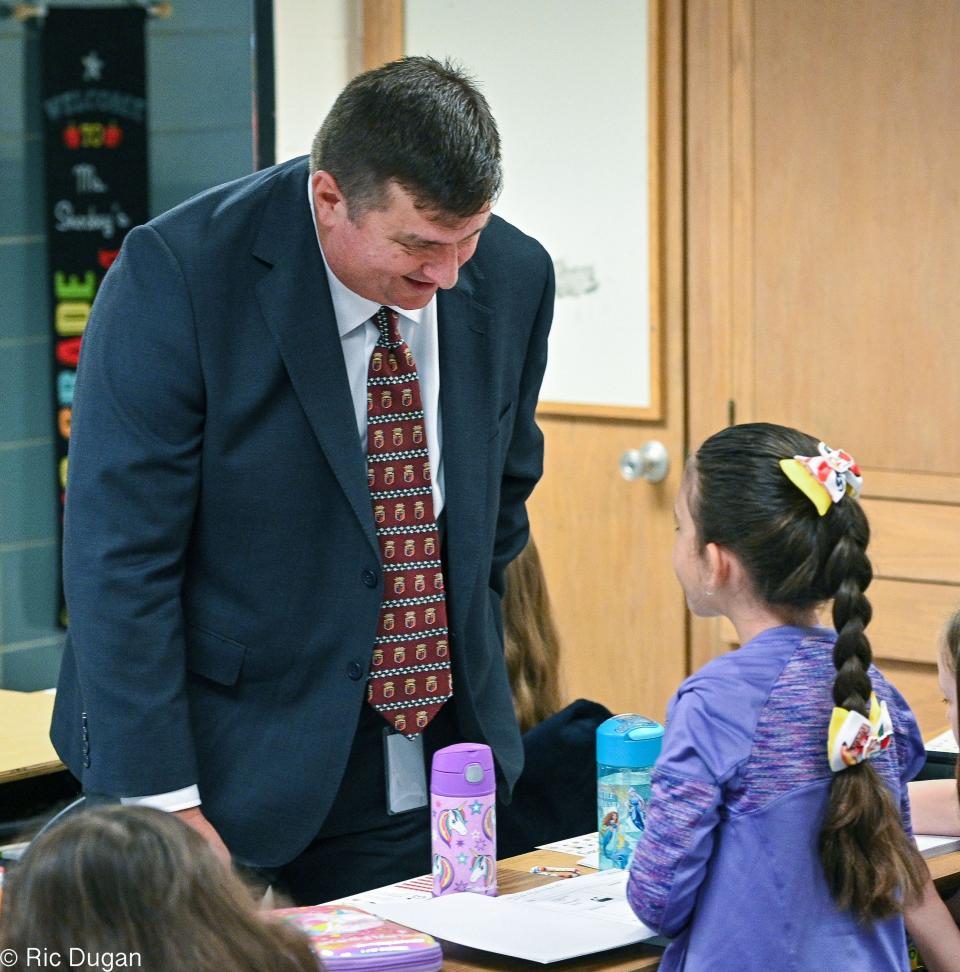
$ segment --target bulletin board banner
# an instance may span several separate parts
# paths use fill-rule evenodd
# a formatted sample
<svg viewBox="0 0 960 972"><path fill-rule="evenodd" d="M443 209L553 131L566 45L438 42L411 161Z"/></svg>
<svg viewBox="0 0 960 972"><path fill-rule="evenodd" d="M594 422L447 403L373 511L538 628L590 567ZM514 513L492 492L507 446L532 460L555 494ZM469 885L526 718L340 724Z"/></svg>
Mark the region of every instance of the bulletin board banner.
<svg viewBox="0 0 960 972"><path fill-rule="evenodd" d="M42 54L43 68L42 94L49 282L52 314L57 494L61 521L68 473L68 452L74 387L84 331L98 287L118 253L126 232L148 219L147 130L145 47L145 11L141 8L92 8L48 9L43 26ZM61 595L60 624L67 623Z"/></svg>

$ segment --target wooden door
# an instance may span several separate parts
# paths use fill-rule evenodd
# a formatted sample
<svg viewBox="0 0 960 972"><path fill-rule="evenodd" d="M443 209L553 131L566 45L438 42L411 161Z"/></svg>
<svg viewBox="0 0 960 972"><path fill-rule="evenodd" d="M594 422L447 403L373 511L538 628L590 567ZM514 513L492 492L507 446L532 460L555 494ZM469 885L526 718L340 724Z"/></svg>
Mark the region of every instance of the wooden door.
<svg viewBox="0 0 960 972"><path fill-rule="evenodd" d="M656 230L651 239L651 268L636 266L637 275L651 273L652 325L656 332L657 418L632 417L596 407L542 408L538 418L546 440L545 474L529 505L532 528L544 565L563 648L562 678L568 700L585 696L618 711L638 711L662 720L667 700L688 671L686 611L670 562L673 534L672 506L682 467L685 435L682 114L682 7L679 0L654 3L652 55L657 73L650 139L655 148L650 196ZM403 6L400 0L365 0L365 66L373 67L403 52ZM650 440L660 440L673 460L666 480L656 484L625 481L620 472L620 456ZM558 201L560 205L590 206L588 184L581 198ZM626 105L604 105L604 111L632 110ZM544 146L544 165L549 164L550 146ZM635 111L649 110L639 97ZM590 355L590 340L586 340L583 353Z"/></svg>
<svg viewBox="0 0 960 972"><path fill-rule="evenodd" d="M960 5L936 0L803 0L688 0L688 109L690 276L690 388L707 392L691 398L691 445L728 421L767 420L798 426L855 454L865 472L864 503L873 531L875 621L869 630L878 662L911 701L927 734L946 725L933 667L937 632L949 612L960 606L960 440L954 432L960 415L960 206L956 161L960 154ZM693 640L695 664L723 649L729 634L717 623L696 623Z"/></svg>

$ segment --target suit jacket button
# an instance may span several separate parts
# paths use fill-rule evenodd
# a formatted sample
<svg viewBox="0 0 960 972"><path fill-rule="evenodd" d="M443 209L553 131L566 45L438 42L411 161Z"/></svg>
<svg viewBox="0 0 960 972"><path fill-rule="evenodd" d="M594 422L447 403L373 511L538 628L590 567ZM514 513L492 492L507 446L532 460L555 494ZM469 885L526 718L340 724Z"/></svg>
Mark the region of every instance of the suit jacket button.
<svg viewBox="0 0 960 972"><path fill-rule="evenodd" d="M347 673L350 679L355 680L359 680L363 677L364 671L363 667L360 663L353 661L348 664L347 669Z"/></svg>
<svg viewBox="0 0 960 972"><path fill-rule="evenodd" d="M365 569L361 573L361 579L364 585L370 588L375 588L378 583L378 576L373 570Z"/></svg>

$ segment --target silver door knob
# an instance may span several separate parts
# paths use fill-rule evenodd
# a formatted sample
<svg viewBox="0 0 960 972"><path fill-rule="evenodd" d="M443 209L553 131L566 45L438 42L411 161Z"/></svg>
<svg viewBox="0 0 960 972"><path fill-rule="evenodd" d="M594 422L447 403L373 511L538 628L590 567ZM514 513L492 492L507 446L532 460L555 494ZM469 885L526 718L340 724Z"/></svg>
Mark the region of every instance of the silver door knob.
<svg viewBox="0 0 960 972"><path fill-rule="evenodd" d="M620 468L621 474L625 480L632 481L641 478L653 483L661 482L667 475L669 470L669 457L667 449L663 443L657 440L650 440L642 445L640 449L629 450L623 454L620 460Z"/></svg>

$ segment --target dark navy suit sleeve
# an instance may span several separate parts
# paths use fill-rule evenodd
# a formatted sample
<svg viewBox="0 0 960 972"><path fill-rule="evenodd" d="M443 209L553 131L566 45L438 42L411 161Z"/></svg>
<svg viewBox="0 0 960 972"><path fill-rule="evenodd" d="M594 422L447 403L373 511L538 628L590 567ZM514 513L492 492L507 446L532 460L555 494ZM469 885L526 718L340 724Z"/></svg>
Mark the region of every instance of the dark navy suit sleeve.
<svg viewBox="0 0 960 972"><path fill-rule="evenodd" d="M84 335L74 405L64 532L64 579L69 615L69 649L75 658L85 725L75 728L88 739L83 779L88 790L119 795L141 795L175 790L198 781L184 685L186 675L181 600L185 555L195 511L204 420L204 390L189 295L175 258L155 229L146 226L133 229L104 281Z"/></svg>
<svg viewBox="0 0 960 972"><path fill-rule="evenodd" d="M537 245L542 269L542 291L531 331L520 381L512 432L503 470L498 518L491 572L490 585L499 595L503 595L505 567L522 551L527 542L529 529L525 503L542 475L543 467L543 436L534 418L541 385L547 362L547 345L554 307L555 286L553 265L547 252Z"/></svg>

